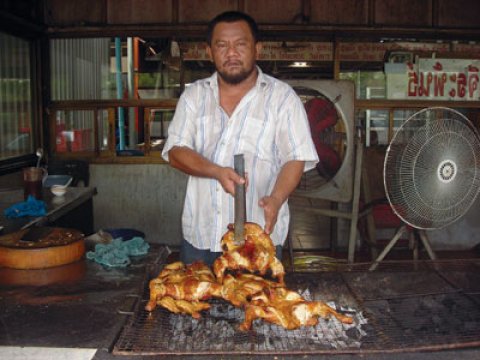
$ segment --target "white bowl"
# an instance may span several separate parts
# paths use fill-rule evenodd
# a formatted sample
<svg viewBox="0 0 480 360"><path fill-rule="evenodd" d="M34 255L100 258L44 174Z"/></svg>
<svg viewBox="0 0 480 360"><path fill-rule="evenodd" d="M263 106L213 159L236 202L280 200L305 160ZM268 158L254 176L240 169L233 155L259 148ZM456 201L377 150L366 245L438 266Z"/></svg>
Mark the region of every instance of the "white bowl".
<svg viewBox="0 0 480 360"><path fill-rule="evenodd" d="M66 193L67 189L67 186L59 185L53 185L51 188L51 192L56 196L62 196Z"/></svg>

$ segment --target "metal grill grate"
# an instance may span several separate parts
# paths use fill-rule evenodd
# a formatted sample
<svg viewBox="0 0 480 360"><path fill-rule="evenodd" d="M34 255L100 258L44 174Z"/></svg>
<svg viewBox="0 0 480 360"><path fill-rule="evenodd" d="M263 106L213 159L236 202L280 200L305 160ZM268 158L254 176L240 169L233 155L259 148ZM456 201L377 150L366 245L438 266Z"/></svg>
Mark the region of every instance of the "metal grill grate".
<svg viewBox="0 0 480 360"><path fill-rule="evenodd" d="M361 329L366 320L360 314L354 314L358 325L345 325L335 320L320 320L318 326L288 331L278 326L255 320L251 332L239 332L237 327L243 319L243 311L235 308L229 304L220 300L212 300L209 312L205 313L201 319L196 320L189 316L172 314L163 309L157 309L151 314L142 310L138 311L133 322L125 328L114 349L114 354L132 355L165 354L230 353L257 353L294 352L300 350L308 351L340 349L358 349L361 344L359 340L367 333Z"/></svg>
<svg viewBox="0 0 480 360"><path fill-rule="evenodd" d="M237 327L243 319L243 311L221 300L210 301L212 308L197 321L189 316L171 314L160 307L150 314L143 309L149 295L146 287L143 300L138 303L138 309L123 330L113 349L115 355L214 354L278 354L363 353L383 351L395 352L428 349L446 349L480 345L480 308L477 295L469 293L469 279L476 280L478 276L462 276L461 289L457 288L448 281L442 272L451 275L453 268L457 273L462 273L462 266L457 261L453 267L450 263L439 263L431 266L432 270L412 271L395 265L391 270L384 267L385 271L328 273L289 274L287 280L289 287L298 291L307 299L320 300L320 294L337 299L341 305L340 309L354 317L354 325L342 324L335 319L320 319L317 326L290 330L258 320L254 322L252 330L246 333L238 331ZM463 272L476 271L479 264L464 263Z"/></svg>

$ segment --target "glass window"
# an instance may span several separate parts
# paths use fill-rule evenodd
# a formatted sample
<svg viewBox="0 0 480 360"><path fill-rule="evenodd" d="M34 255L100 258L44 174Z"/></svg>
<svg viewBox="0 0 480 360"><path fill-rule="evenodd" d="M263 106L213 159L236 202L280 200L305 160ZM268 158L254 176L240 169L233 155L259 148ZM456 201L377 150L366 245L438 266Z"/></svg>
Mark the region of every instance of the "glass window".
<svg viewBox="0 0 480 360"><path fill-rule="evenodd" d="M69 152L75 152L94 151L94 136L93 132L94 126L94 112L90 111L80 111L58 111L56 115L56 150L58 153Z"/></svg>
<svg viewBox="0 0 480 360"><path fill-rule="evenodd" d="M115 98L115 94L114 89L111 84L113 80L110 70L110 61L109 50L111 42L109 38L97 38L95 39L54 39L50 41L51 96L52 100L75 100L110 99Z"/></svg>
<svg viewBox="0 0 480 360"><path fill-rule="evenodd" d="M365 132L365 146L388 145L391 140L391 136L401 127L404 122L418 110L410 109L397 109L393 111L393 126L391 129L390 124L389 111L385 109L376 109L374 110L369 109L365 110L360 110L356 112L356 116L357 122L361 125Z"/></svg>
<svg viewBox="0 0 480 360"><path fill-rule="evenodd" d="M0 32L0 149L0 160L3 160L19 156L33 153L33 134L32 111L30 49L29 42L20 38Z"/></svg>
<svg viewBox="0 0 480 360"><path fill-rule="evenodd" d="M215 69L208 56L205 43L194 39L168 38L115 37L83 39L52 39L50 44L51 90L55 108L70 112L50 121L57 121L56 133L51 134L66 152L88 151L109 152L117 151L117 155L139 155L161 150L164 143L177 98L188 84L211 75ZM478 100L480 91L479 80L480 62L474 54L480 54L480 45L437 41L431 42L401 41L397 39L384 39L370 42L345 39L338 44L338 53L332 42L296 41L265 41L258 63L264 72L280 79L332 79L334 75L334 54L339 63L339 78L355 82L357 105L356 120L364 132L367 144L386 144L408 113L399 106L389 104L389 100ZM86 149L78 147L75 132L88 129L93 133ZM472 59L454 59L455 55L467 52L471 54ZM71 101L88 100L78 105ZM81 114L83 110L88 110L90 115ZM440 60L442 53L446 58Z"/></svg>
<svg viewBox="0 0 480 360"><path fill-rule="evenodd" d="M118 155L141 155L145 152L161 150L173 112L171 108L146 108L141 101L161 100L178 98L184 83L196 78L193 72L186 66L180 72L182 65L178 45L167 39L144 39L137 37L131 38L52 39L50 43L51 86L52 100L58 102L61 109L55 116L55 152L76 152L97 150L93 131L97 131L98 151L116 150ZM71 103L62 107L61 102L78 100L91 100L86 105L86 109L97 109L97 129L94 125L94 111L70 109ZM102 100L119 100L127 105L130 100L140 100L140 106L124 106L102 102ZM115 143L110 139L110 135L114 135Z"/></svg>
<svg viewBox="0 0 480 360"><path fill-rule="evenodd" d="M357 71L353 72L341 72L339 76L341 80L352 80L355 84L355 91L357 99L383 99L386 97L385 74L380 71Z"/></svg>

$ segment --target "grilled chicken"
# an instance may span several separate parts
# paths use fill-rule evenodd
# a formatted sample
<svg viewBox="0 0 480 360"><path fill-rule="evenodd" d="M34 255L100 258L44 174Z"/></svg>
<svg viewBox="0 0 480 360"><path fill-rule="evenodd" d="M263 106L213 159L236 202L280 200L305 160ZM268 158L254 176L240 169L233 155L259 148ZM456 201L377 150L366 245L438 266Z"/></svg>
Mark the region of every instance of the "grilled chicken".
<svg viewBox="0 0 480 360"><path fill-rule="evenodd" d="M239 274L235 276L227 274L224 279L224 280L221 292L221 297L237 307L243 307L249 303L252 297L260 293L268 291L277 287L282 286L277 283L252 274Z"/></svg>
<svg viewBox="0 0 480 360"><path fill-rule="evenodd" d="M250 329L252 323L255 319L260 318L288 329L295 329L301 326L316 326L319 317L327 318L331 315L335 317L340 321L344 323L352 323L352 318L339 313L322 301L306 301L300 294L285 287L277 283L252 274L239 274L235 276L231 274L227 274L224 279L222 291L221 290L222 298L228 301L234 306L245 308L245 320L239 327L240 330L245 331Z"/></svg>
<svg viewBox="0 0 480 360"><path fill-rule="evenodd" d="M178 300L169 296L165 296L157 300L157 304L165 308L174 313L190 314L192 317L197 319L201 317L200 311L207 310L211 307L207 302L194 301Z"/></svg>
<svg viewBox="0 0 480 360"><path fill-rule="evenodd" d="M259 317L267 321L281 326L289 330L295 329L304 326L315 326L318 322L318 317L326 318L330 316L333 316L343 323L351 324L353 320L351 317L340 314L322 301L313 301L309 302L302 298L300 294L283 287L268 289L252 297L250 301L245 307L245 317L244 321L239 327L240 330L245 331L250 329L253 321Z"/></svg>
<svg viewBox="0 0 480 360"><path fill-rule="evenodd" d="M213 297L222 298L237 307L245 309L245 319L239 328L244 331L249 330L254 320L260 318L288 329L295 329L301 326L315 326L319 317L333 316L343 323L352 323L352 318L338 313L322 301L306 301L300 294L285 287L283 265L275 256L275 248L270 238L259 225L252 223L245 223L245 243L237 246L234 241L233 225L229 225L229 231L221 238L223 253L214 263L213 271L202 262L196 262L188 266L179 261L165 266L158 276L150 281L150 298L144 309L152 312L158 304L174 313L188 314L199 319L201 311L209 309L210 305L205 301ZM266 279L253 273L264 275L269 269L278 282ZM227 270L233 270L234 273L225 274ZM243 273L239 270L245 270L251 273Z"/></svg>
<svg viewBox="0 0 480 360"><path fill-rule="evenodd" d="M220 257L216 259L213 265L213 269L218 281L222 283L226 270L245 270L251 273L258 273L264 276L270 269L272 277L276 278L280 284L284 284L284 276L285 272L282 264L275 256L275 247L269 237L258 224L252 223L245 223L244 230L245 242L241 245L236 245L234 239L233 223L228 226L228 230L221 239L223 253Z"/></svg>
<svg viewBox="0 0 480 360"><path fill-rule="evenodd" d="M162 306L175 313L183 313L198 317L201 310L208 309L210 305L201 302L209 299L213 296L220 297L222 286L218 284L212 272L207 265L201 262L196 262L190 265L185 266L182 262L176 262L166 266L158 276L150 281L149 285L150 291L150 299L145 307L146 311L152 311L158 305Z"/></svg>

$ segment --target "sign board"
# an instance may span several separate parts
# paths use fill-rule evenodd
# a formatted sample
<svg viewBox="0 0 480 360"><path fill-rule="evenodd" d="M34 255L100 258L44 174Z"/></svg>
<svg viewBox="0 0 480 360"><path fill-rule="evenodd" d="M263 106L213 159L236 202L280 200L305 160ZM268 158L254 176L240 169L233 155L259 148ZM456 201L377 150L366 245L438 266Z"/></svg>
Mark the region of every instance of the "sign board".
<svg viewBox="0 0 480 360"><path fill-rule="evenodd" d="M416 64L409 63L403 64L385 64L385 71L387 82L387 98L394 99L438 100L459 101L476 101L480 100L479 80L480 80L480 60L460 59L427 59L419 58Z"/></svg>

